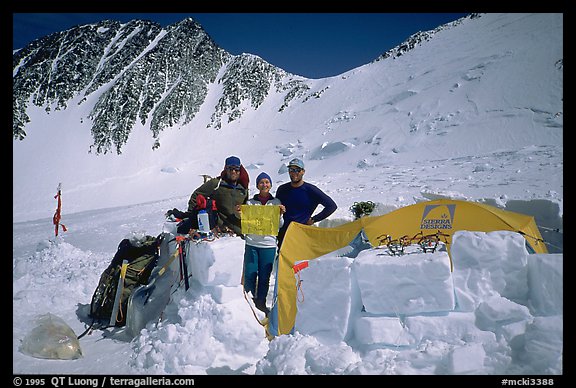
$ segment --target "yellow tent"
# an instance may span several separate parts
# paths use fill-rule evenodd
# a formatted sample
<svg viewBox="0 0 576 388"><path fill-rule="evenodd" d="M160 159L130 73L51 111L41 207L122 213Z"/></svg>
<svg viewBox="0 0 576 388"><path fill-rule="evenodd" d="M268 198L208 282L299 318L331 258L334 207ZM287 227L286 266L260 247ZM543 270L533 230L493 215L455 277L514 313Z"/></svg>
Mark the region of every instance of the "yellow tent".
<svg viewBox="0 0 576 388"><path fill-rule="evenodd" d="M547 253L546 247L533 217L501 209L481 203L456 200L437 200L419 203L401 208L382 216L366 217L332 228L320 228L292 222L285 236L279 255L276 277L274 305L270 314L267 328L268 336L291 333L294 325L297 311L296 302L296 284L294 274L294 264L298 261L313 259L347 246L363 229L372 246L376 247L388 241L399 240L403 237L429 236L439 234L446 243L449 252L452 236L458 230L490 232L488 231L507 230L517 232L525 237L529 250L538 253Z"/></svg>

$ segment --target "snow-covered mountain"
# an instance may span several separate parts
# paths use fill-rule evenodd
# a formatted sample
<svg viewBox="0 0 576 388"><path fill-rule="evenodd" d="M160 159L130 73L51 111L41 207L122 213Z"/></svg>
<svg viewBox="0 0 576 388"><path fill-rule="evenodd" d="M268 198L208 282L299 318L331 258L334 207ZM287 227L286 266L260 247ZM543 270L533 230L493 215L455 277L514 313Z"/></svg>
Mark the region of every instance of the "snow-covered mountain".
<svg viewBox="0 0 576 388"><path fill-rule="evenodd" d="M14 221L52 216L54 188L61 182L68 212L122 205L186 195L202 182L200 174L218 175L226 156L236 153L250 170L266 169L277 183L286 179L282 165L291 157L303 157L307 162L307 179L346 191L347 174L364 174L367 169L382 170L381 181L368 182L363 189L368 200L385 194L383 201L403 206L431 191L458 189L460 195L472 199L499 198L501 192L471 192L455 187L435 188L429 179L442 173L442 168L427 171L414 182L412 192L395 192L393 174L404 174L402 163L419 161L424 169L465 158L476 164L496 153L522 154L527 146L557 155L563 136L563 65L562 14L486 14L473 15L413 36L372 62L336 77L312 80L286 73L252 54L230 55L217 46L195 21L188 19L164 29L150 22L136 21L125 24L108 21L75 28L40 39L13 54L14 116ZM557 196L562 178L556 166L550 166L550 176L559 175L552 185L546 185L553 193L530 192L529 197ZM519 184L535 179L527 170L518 176ZM491 171L492 166L477 167Z"/></svg>
<svg viewBox="0 0 576 388"><path fill-rule="evenodd" d="M254 109L263 102L273 85L277 92L288 92L293 97L306 87L300 80L252 55L232 56L214 42L198 23L189 18L163 29L155 22L137 20L124 24L108 20L74 28L47 36L14 53L14 113L13 136L20 140L26 136L25 125L31 120L25 112L30 103L45 108L47 112L67 108L72 103L83 104L92 93L98 96L88 117L93 122L92 129L95 153L105 153L114 150L118 155L138 120L151 131L155 139L163 129L176 125L186 125L192 120L205 100L209 86L215 83L222 83L222 92L208 126L220 128L223 114L231 121L241 116L240 104L247 100Z"/></svg>

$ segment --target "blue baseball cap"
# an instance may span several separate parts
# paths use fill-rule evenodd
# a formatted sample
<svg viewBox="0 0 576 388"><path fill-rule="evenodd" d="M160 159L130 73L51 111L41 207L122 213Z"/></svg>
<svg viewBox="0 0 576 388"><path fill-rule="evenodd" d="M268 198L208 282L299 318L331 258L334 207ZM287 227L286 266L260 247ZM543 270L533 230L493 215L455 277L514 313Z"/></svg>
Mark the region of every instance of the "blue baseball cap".
<svg viewBox="0 0 576 388"><path fill-rule="evenodd" d="M288 163L288 167L292 166L296 166L302 169L304 169L304 163L301 159L297 158L294 158Z"/></svg>
<svg viewBox="0 0 576 388"><path fill-rule="evenodd" d="M240 167L241 163L239 158L235 156L231 156L225 159L225 166L236 166Z"/></svg>

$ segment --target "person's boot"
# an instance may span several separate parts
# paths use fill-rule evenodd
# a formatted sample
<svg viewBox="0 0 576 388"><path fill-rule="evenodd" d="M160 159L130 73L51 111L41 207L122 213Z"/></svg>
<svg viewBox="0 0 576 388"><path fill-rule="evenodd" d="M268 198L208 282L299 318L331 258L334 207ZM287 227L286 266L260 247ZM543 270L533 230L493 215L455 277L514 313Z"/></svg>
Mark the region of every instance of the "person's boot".
<svg viewBox="0 0 576 388"><path fill-rule="evenodd" d="M254 299L255 307L261 311L263 311L264 312L267 317L270 311L267 307L266 305L266 301L262 299Z"/></svg>

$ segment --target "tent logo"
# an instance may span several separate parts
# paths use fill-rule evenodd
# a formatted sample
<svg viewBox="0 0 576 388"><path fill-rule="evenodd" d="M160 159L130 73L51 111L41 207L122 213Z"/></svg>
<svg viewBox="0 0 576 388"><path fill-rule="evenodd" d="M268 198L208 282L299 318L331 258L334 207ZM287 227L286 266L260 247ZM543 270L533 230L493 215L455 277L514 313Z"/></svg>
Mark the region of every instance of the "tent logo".
<svg viewBox="0 0 576 388"><path fill-rule="evenodd" d="M428 229L441 230L452 229L453 225L454 216L456 205L452 204L450 205L429 205L425 206L422 217L421 222L420 229Z"/></svg>

